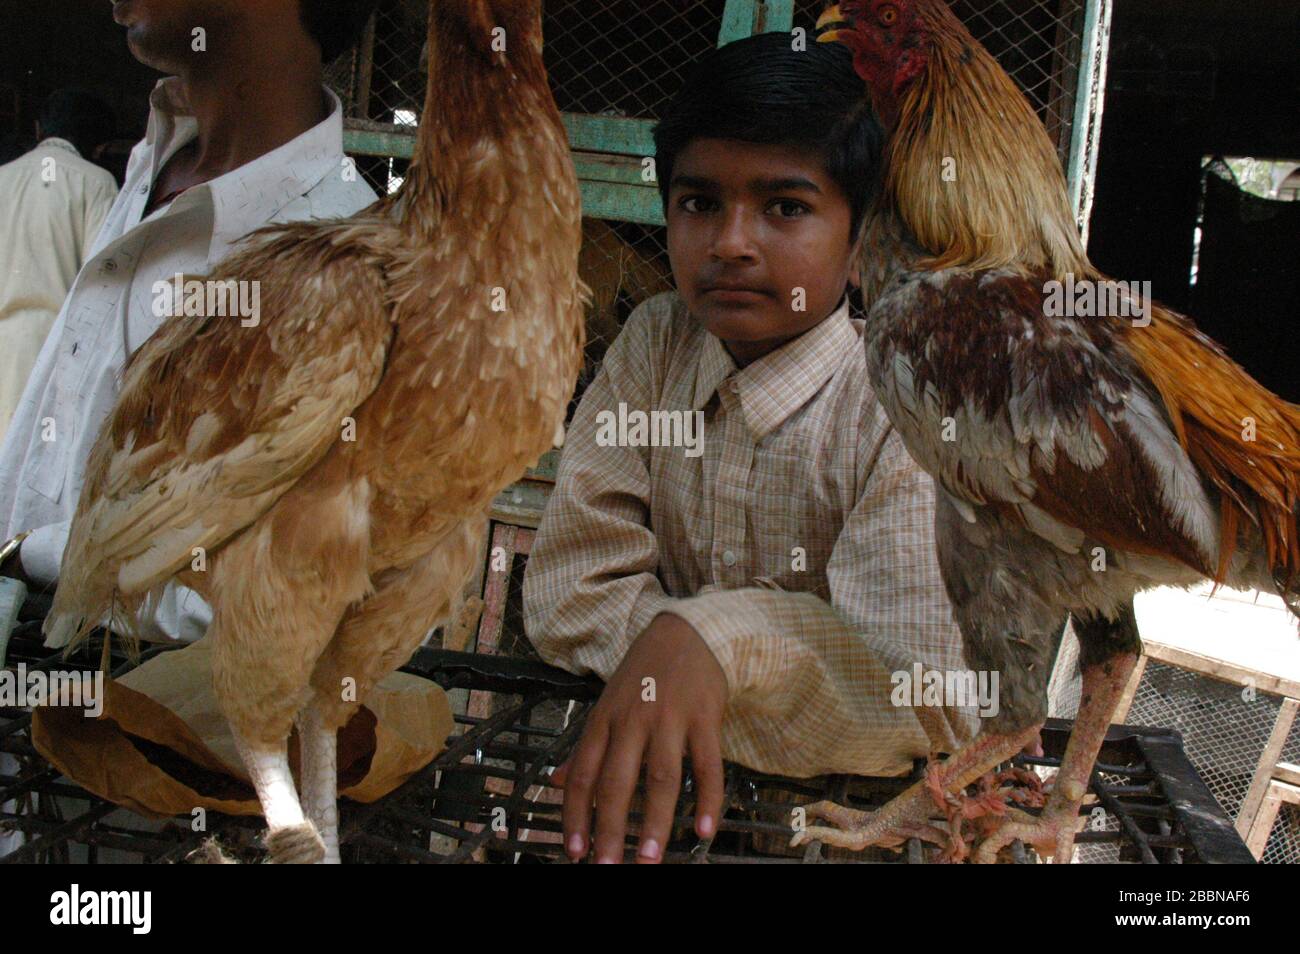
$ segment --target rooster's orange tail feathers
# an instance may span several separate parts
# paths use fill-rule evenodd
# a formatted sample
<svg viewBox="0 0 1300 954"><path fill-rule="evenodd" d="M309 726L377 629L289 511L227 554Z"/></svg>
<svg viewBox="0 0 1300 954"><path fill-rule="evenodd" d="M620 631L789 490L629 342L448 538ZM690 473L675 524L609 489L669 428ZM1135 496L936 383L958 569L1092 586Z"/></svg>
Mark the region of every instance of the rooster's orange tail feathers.
<svg viewBox="0 0 1300 954"><path fill-rule="evenodd" d="M1195 465L1219 492L1222 506L1222 545L1215 581L1223 582L1243 519L1258 526L1274 581L1293 612L1300 613L1300 536L1297 532L1297 516L1300 512L1300 406L1286 402L1259 384L1184 316L1152 303L1150 325L1127 328L1127 343L1145 373L1159 391L1181 443Z"/></svg>

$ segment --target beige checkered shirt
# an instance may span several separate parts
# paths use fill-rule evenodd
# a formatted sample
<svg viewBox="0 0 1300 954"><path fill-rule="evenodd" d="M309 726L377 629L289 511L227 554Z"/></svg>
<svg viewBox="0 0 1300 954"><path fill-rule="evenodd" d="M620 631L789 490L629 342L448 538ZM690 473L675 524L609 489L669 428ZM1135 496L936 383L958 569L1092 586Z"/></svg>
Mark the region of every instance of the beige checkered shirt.
<svg viewBox="0 0 1300 954"><path fill-rule="evenodd" d="M610 677L634 640L659 612L670 612L690 622L716 655L729 683L723 733L723 756L763 771L800 777L824 773L899 774L928 752L928 742L911 710L891 705L891 674L920 663L930 669L964 669L960 640L939 575L933 540L934 483L911 459L874 396L866 373L861 321L849 318L847 302L816 327L739 371L722 343L695 322L675 292L648 299L634 311L583 398L567 432L555 486L531 552L524 584L525 632L544 659L571 671ZM623 411L702 411L702 447L610 445L607 421L618 416ZM950 751L977 731L972 710L964 710L963 739L950 739Z"/></svg>

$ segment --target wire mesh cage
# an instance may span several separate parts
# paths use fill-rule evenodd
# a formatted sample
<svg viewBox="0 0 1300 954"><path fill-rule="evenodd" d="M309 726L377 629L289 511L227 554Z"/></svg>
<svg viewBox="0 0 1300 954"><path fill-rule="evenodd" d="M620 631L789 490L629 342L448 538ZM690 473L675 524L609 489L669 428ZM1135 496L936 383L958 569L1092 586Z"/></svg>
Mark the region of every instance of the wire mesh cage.
<svg viewBox="0 0 1300 954"><path fill-rule="evenodd" d="M1169 727L1184 736L1186 754L1227 816L1239 818L1284 703L1282 695L1247 687L1148 658L1124 721L1136 724ZM1294 804L1282 804L1259 860L1269 864L1300 863L1300 813ZM1052 716L1074 718L1079 704L1079 681L1069 676L1077 670L1078 644L1072 637L1065 640L1050 692ZM1300 764L1300 726L1292 726L1280 753L1281 762ZM1084 861L1110 861L1104 849L1089 848L1081 851Z"/></svg>
<svg viewBox="0 0 1300 954"><path fill-rule="evenodd" d="M597 371L604 353L636 304L672 286L658 191L639 177L639 158L654 153L649 132L697 58L722 43L761 32L802 29L808 39L826 0L546 0L543 16L544 58L554 95L568 127L583 191L585 223L581 271L595 298L589 311L587 361L576 390L574 402ZM425 94L425 75L421 64L428 0L382 0L358 48L334 64L328 78L345 103L348 148L377 192L389 191L401 182ZM955 12L1020 86L1039 115L1068 170L1080 147L1075 131L1081 70L1089 51L1086 0L950 0ZM609 162L611 154L635 161L632 165ZM585 162L583 156L604 155L605 161Z"/></svg>

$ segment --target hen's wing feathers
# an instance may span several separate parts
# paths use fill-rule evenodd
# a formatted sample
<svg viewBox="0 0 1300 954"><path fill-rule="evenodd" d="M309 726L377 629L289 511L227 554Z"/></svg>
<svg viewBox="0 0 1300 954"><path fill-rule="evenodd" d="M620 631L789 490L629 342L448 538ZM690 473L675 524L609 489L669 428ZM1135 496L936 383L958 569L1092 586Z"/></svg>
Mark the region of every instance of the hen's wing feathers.
<svg viewBox="0 0 1300 954"><path fill-rule="evenodd" d="M1065 550L1077 551L1087 536L1114 548L1176 559L1204 573L1212 569L1218 552L1218 524L1196 469L1181 448L1150 384L1125 349L1112 319L1075 320L1045 316L1041 290L1034 283L1011 271L969 272L949 270L904 275L884 290L867 323L868 360L878 396L917 462L937 480L970 519L972 505L987 505L1014 512L1034 532Z"/></svg>
<svg viewBox="0 0 1300 954"><path fill-rule="evenodd" d="M196 546L211 550L256 520L339 440L344 422L380 383L391 334L381 272L362 260L329 254L332 244L308 229L288 229L283 237L236 256L209 278L258 281L261 322L245 327L238 317L179 317L170 319L128 361L118 401L93 447L47 630L55 646L90 628L114 605L114 596L140 595L164 582L192 561Z"/></svg>

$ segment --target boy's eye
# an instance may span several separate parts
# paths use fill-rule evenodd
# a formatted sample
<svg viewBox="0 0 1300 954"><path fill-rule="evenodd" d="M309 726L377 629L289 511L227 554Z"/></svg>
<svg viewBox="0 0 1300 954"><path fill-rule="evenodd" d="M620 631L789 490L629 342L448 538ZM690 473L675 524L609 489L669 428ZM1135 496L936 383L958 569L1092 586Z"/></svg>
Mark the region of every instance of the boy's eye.
<svg viewBox="0 0 1300 954"><path fill-rule="evenodd" d="M699 213L712 211L716 203L712 200L704 196L698 195L689 195L682 198L679 202L679 207L689 213Z"/></svg>
<svg viewBox="0 0 1300 954"><path fill-rule="evenodd" d="M776 210L781 217L790 218L798 217L808 213L811 210L804 204L795 200L781 199L774 202L769 206L769 210Z"/></svg>

